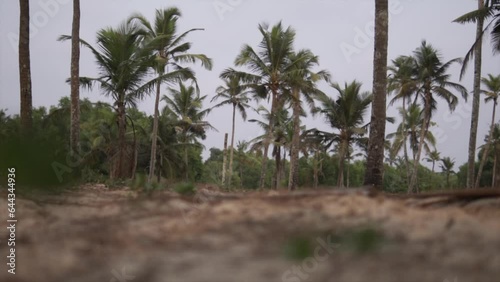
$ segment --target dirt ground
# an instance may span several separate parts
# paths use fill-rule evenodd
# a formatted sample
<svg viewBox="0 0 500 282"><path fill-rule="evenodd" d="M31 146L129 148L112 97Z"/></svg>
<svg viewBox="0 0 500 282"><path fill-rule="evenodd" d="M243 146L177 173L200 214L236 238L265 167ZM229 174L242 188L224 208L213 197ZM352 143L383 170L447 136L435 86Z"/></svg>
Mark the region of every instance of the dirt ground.
<svg viewBox="0 0 500 282"><path fill-rule="evenodd" d="M4 227L0 229L2 266L0 281L66 282L71 281L115 282L136 281L243 282L288 281L349 282L364 281L377 282L406 281L463 282L500 281L500 199L452 200L446 197L416 198L399 198L381 195L373 197L361 191L310 190L291 193L284 192L222 193L211 187L202 187L194 197L183 197L171 192L159 192L146 196L127 189L109 190L103 186L85 186L78 190L55 196L44 196L35 201L18 198L16 204L18 222L16 232L16 275L7 273L6 261L8 230ZM6 196L2 194L0 201L2 224L6 225L7 209Z"/></svg>

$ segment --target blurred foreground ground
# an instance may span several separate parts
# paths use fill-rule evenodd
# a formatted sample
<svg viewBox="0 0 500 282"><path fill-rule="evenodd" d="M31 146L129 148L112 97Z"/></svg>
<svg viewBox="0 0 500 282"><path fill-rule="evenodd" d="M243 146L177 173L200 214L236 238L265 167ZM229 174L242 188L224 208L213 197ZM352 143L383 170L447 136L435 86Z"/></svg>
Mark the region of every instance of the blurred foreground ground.
<svg viewBox="0 0 500 282"><path fill-rule="evenodd" d="M16 232L17 260L16 275L7 274L7 234L5 226L0 229L2 266L0 276L0 281L72 282L87 281L100 282L117 281L249 282L282 281L347 282L364 281L377 282L406 281L463 282L500 281L500 199L450 200L445 198L403 199L384 196L369 197L361 192L312 191L235 194L220 193L211 187L202 187L194 197L181 197L169 192L158 192L149 197L129 190L109 190L102 186L85 186L79 190L56 196L46 196L36 201L18 198L16 203L18 223ZM0 201L1 224L6 226L7 206L6 195L2 194Z"/></svg>

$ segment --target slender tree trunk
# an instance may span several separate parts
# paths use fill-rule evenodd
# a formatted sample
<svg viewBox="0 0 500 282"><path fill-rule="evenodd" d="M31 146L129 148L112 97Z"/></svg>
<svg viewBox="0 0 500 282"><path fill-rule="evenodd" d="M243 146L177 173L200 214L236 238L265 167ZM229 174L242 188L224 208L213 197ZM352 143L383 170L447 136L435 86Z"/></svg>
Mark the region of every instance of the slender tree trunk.
<svg viewBox="0 0 500 282"><path fill-rule="evenodd" d="M184 140L185 146L184 150L184 154L185 172L185 181L188 181L189 179L189 164L188 155L187 138L187 133L185 133Z"/></svg>
<svg viewBox="0 0 500 282"><path fill-rule="evenodd" d="M375 33L374 56L373 64L374 68L373 73L373 94L372 113L371 118L367 160L364 181L364 185L373 185L379 188L383 185L384 161L384 152L386 117L387 73L388 32L388 0L375 0Z"/></svg>
<svg viewBox="0 0 500 282"><path fill-rule="evenodd" d="M347 158L346 175L346 187L349 188L350 186L350 178L349 180L350 176L350 157Z"/></svg>
<svg viewBox="0 0 500 282"><path fill-rule="evenodd" d="M294 94L293 109L293 126L294 124L292 142L290 152L290 168L289 177L288 190L295 190L298 183L298 173L299 165L298 161L299 159L300 133L300 101L298 96L299 94L297 90L294 90Z"/></svg>
<svg viewBox="0 0 500 282"><path fill-rule="evenodd" d="M450 173L448 171L446 174L446 185L448 189L450 189L449 180Z"/></svg>
<svg viewBox="0 0 500 282"><path fill-rule="evenodd" d="M274 115L276 114L278 107L277 94L277 90L274 90L272 95L271 110L270 116L269 120L268 131L264 140L264 149L261 167L260 182L259 186L260 188L264 188L267 169L267 165L269 145L270 145L274 131Z"/></svg>
<svg viewBox="0 0 500 282"><path fill-rule="evenodd" d="M492 118L491 123L490 130L487 143L485 149L484 149L480 164L478 171L478 174L475 183L474 188L479 188L481 178L483 169L485 164L488 157L490 146L493 139L493 133L495 126L495 115L497 102L495 101L494 100Z"/></svg>
<svg viewBox="0 0 500 282"><path fill-rule="evenodd" d="M314 159L313 174L313 179L314 177L313 184L313 188L316 189L318 188L319 176L318 178L319 170L319 155L318 151L315 151Z"/></svg>
<svg viewBox="0 0 500 282"><path fill-rule="evenodd" d="M233 104L232 123L232 132L230 150L229 166L228 175L228 186L231 187L232 183L233 167L234 147L235 127L235 120L236 108L236 104Z"/></svg>
<svg viewBox="0 0 500 282"><path fill-rule="evenodd" d="M161 88L161 84L159 83L158 82L156 89L155 106L154 111L153 124L152 141L151 147L150 166L149 171L148 182L151 183L154 177L155 173L157 154L157 141L159 118L159 105Z"/></svg>
<svg viewBox="0 0 500 282"><path fill-rule="evenodd" d="M341 140L339 153L339 161L338 166L339 164L339 169L337 183L337 187L340 188L344 188L344 170L346 151L346 145L344 140Z"/></svg>
<svg viewBox="0 0 500 282"><path fill-rule="evenodd" d="M494 162L493 166L492 181L491 187L494 188L496 188L496 176L497 160L497 153L496 146L494 146Z"/></svg>
<svg viewBox="0 0 500 282"><path fill-rule="evenodd" d="M479 117L480 99L481 74L482 56L482 34L484 22L484 19L480 19L477 21L476 36L476 41L478 41L477 45L474 52L474 76L473 97L471 119L470 137L469 141L468 158L467 183L467 188L474 188L475 165L477 134L478 121ZM480 9L484 7L484 0L478 0L478 8Z"/></svg>
<svg viewBox="0 0 500 282"><path fill-rule="evenodd" d="M227 182L226 183L227 161L227 145L228 135L229 134L225 133L224 138L224 142L223 159L222 176L222 185L225 186Z"/></svg>
<svg viewBox="0 0 500 282"><path fill-rule="evenodd" d="M70 138L70 146L72 154L78 154L80 150L80 119L79 86L79 71L80 49L80 38L79 34L80 28L80 0L73 0L73 12L72 33L71 44L72 42L71 65L71 115Z"/></svg>
<svg viewBox="0 0 500 282"><path fill-rule="evenodd" d="M418 178L418 171L419 163L423 147L427 133L430 122L431 114L432 114L432 110L430 102L431 97L428 89L427 88L425 96L426 101L425 102L425 107L424 122L421 129L420 133L418 150L414 160L412 177L411 178L410 184L408 188L408 194L413 193L417 184ZM418 187L417 190L418 193Z"/></svg>
<svg viewBox="0 0 500 282"><path fill-rule="evenodd" d="M30 20L29 9L29 0L20 0L20 14L19 37L19 64L20 86L20 112L21 126L23 134L30 133L32 126L32 89L31 78L30 55L30 31L29 24Z"/></svg>
<svg viewBox="0 0 500 282"><path fill-rule="evenodd" d="M409 164L407 143L408 131L406 127L406 97L403 96L403 110L404 116L402 121L404 132L403 131L404 137L403 135L404 148L403 146L404 151L404 155L406 168L407 176L407 185L409 185L411 177L410 162Z"/></svg>
<svg viewBox="0 0 500 282"><path fill-rule="evenodd" d="M118 102L117 106L118 114L117 119L118 117L118 150L116 164L113 172L111 176L114 179L122 179L127 177L125 165L125 158L126 142L125 138L126 130L126 120L125 107L123 102Z"/></svg>
<svg viewBox="0 0 500 282"><path fill-rule="evenodd" d="M275 158L275 163L276 165L274 175L275 175L272 189L279 189L280 187L281 177L280 173L282 164L281 159L281 146L276 145L275 147L276 151Z"/></svg>

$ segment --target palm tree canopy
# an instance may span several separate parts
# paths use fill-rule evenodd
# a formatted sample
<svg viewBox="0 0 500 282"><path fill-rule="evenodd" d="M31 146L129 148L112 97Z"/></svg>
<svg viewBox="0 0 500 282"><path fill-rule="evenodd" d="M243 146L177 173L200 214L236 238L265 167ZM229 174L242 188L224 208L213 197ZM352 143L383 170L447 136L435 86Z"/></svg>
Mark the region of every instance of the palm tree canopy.
<svg viewBox="0 0 500 282"><path fill-rule="evenodd" d="M228 79L223 79L224 83L224 86L219 86L216 91L218 93L212 98L211 102L221 99L223 100L216 105L212 107L214 108L221 107L227 105L231 105L236 107L245 121L247 117L246 108L250 107L249 102L250 99L247 97L248 91L245 90L245 86L242 85L239 77L234 76Z"/></svg>
<svg viewBox="0 0 500 282"><path fill-rule="evenodd" d="M496 76L491 75L493 74L488 74L488 77L484 77L480 80L486 88L486 89L481 90L482 93L486 95L485 101L487 102L492 100L495 103L497 103L497 100L500 94L500 75Z"/></svg>
<svg viewBox="0 0 500 282"><path fill-rule="evenodd" d="M451 173L455 173L453 170L454 164L455 166L455 161L449 157L445 157L441 159L441 163L440 167L444 173L448 173L447 174Z"/></svg>

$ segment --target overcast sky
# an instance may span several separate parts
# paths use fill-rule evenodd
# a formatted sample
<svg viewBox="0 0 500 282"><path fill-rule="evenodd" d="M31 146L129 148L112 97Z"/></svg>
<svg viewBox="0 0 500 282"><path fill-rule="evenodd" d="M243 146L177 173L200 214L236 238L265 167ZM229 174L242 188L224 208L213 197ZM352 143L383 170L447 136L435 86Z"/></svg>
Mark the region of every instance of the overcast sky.
<svg viewBox="0 0 500 282"><path fill-rule="evenodd" d="M261 38L256 26L262 22L274 24L281 20L296 29L296 48L309 48L320 57L321 68L331 72L334 81L341 83L355 79L363 83L363 90L371 91L372 77L374 0L191 0L165 1L149 0L145 1L121 0L81 0L81 38L94 44L96 32L102 28L117 25L133 13L138 12L153 20L155 9L176 6L182 11L183 15L179 23L181 31L200 26L206 31L192 33L189 38L193 45L192 52L205 54L214 59L214 69L210 71L195 67L202 94L208 95L210 100L220 82L218 75L224 68L231 67L242 45L246 43L256 47ZM425 39L441 52L445 60L464 56L475 38L475 27L471 25L460 25L451 21L478 6L476 0L390 0L389 61L400 55L409 55ZM64 81L70 74L70 42L56 42L57 36L71 33L72 0L32 0L31 4L31 59L34 107L55 105L62 96L70 96L70 87ZM7 109L9 114L19 114L19 86L17 46L19 7L18 0L1 0L0 5L0 108ZM456 159L458 166L466 161L469 135L471 98L467 104L461 99L456 112L450 113L446 105L440 103L433 119L438 125L432 129L438 140L437 148L445 156L450 156ZM219 131L209 133L204 143L207 148L222 147L224 133L230 133L231 108L215 110L208 119ZM500 74L499 56L493 56L488 38L484 48L483 74ZM249 140L262 133L256 125L245 123L238 117L236 140ZM82 49L80 72L82 76L96 76L97 70L93 56L88 50ZM492 105L481 103L478 143L480 146L488 129ZM320 117L308 117L304 122L309 127L328 128ZM106 100L97 89L93 92L81 91L81 97L95 101ZM153 98L148 98L139 105L140 110L152 114L154 105ZM472 67L462 82L468 90L472 90ZM459 65L450 68L453 80L458 81ZM335 95L331 88L322 85L322 90L331 95ZM396 116L395 107L390 107L388 115ZM386 133L394 131L395 126L389 125ZM250 113L250 118L257 117L254 113Z"/></svg>

